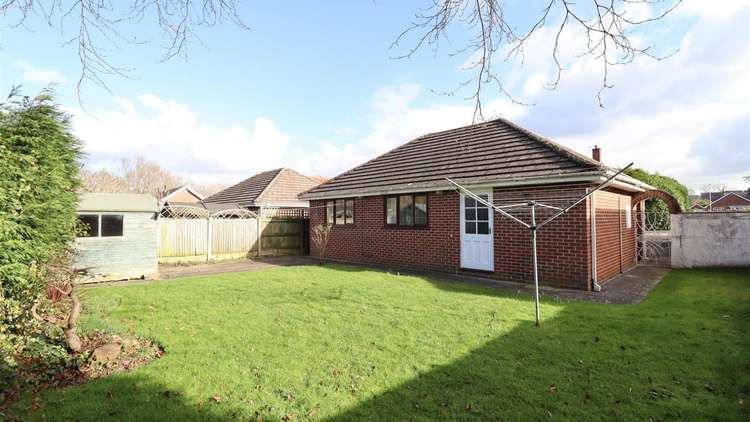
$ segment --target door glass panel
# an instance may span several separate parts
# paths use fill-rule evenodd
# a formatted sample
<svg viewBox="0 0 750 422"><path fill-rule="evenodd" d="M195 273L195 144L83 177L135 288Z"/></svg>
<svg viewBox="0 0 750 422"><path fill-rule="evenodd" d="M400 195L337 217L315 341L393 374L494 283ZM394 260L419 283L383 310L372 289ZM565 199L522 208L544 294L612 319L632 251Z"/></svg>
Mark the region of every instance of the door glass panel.
<svg viewBox="0 0 750 422"><path fill-rule="evenodd" d="M465 196L465 207L475 207L476 205L476 201L472 198L467 196L466 198Z"/></svg>
<svg viewBox="0 0 750 422"><path fill-rule="evenodd" d="M470 220L476 220L476 210L472 208L469 208L465 209L465 220L469 221Z"/></svg>
<svg viewBox="0 0 750 422"><path fill-rule="evenodd" d="M487 222L478 222L477 225L477 233L480 234L489 234L489 223Z"/></svg>
<svg viewBox="0 0 750 422"><path fill-rule="evenodd" d="M476 223L474 222L466 222L465 225L465 233L468 234L476 234Z"/></svg>
<svg viewBox="0 0 750 422"><path fill-rule="evenodd" d="M484 207L485 208L478 208L477 211L477 218L475 219L482 221L487 221L489 220L488 216L489 216L488 208Z"/></svg>

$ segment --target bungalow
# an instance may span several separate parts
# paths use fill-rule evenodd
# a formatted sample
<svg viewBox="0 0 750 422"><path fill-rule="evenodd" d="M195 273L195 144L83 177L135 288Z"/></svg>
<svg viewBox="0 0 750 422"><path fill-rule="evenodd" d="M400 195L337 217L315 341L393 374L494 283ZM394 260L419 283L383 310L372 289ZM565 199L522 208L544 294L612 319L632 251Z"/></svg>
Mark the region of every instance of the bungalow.
<svg viewBox="0 0 750 422"><path fill-rule="evenodd" d="M727 193L711 203L710 208L713 211L743 211L750 210L750 195L745 195L745 191L739 191L740 193L733 191Z"/></svg>
<svg viewBox="0 0 750 422"><path fill-rule="evenodd" d="M160 207L179 205L188 205L197 204L205 197L189 186L184 185L169 189L161 193L161 197L159 201Z"/></svg>
<svg viewBox="0 0 750 422"><path fill-rule="evenodd" d="M478 273L501 280L532 282L532 265L528 230L453 189L445 177L451 178L499 207L534 200L561 207L567 206L615 172L598 161L599 149L594 150L595 159L586 157L503 119L497 120L424 135L340 175L300 195L301 199L310 200L310 226L331 225L325 252L328 259L403 268L458 273ZM539 274L541 284L594 291L606 281L636 265L636 225L633 220L633 211L652 187L622 174L606 189L599 191L547 226L538 235ZM528 208L508 208L516 217L529 221ZM536 211L539 220L555 211ZM318 254L318 245L311 245L311 254Z"/></svg>
<svg viewBox="0 0 750 422"><path fill-rule="evenodd" d="M288 168L280 168L259 173L206 198L201 202L204 207L212 212L228 209L242 208L257 211L263 208L270 208L278 210L282 213L299 213L306 214L309 206L308 201L299 199L299 194L320 184L320 180L307 176Z"/></svg>

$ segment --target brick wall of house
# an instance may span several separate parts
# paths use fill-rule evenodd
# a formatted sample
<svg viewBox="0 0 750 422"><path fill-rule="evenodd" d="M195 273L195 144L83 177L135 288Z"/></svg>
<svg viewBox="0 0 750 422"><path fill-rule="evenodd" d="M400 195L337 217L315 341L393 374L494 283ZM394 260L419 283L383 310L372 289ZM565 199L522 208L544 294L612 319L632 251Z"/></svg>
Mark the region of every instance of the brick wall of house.
<svg viewBox="0 0 750 422"><path fill-rule="evenodd" d="M537 233L537 248L540 284L586 290L590 289L590 263L591 247L589 239L589 209L585 200L569 212L544 226ZM494 276L499 279L521 282L533 282L533 272L531 252L531 237L528 229L495 213L494 225L495 269ZM537 187L497 188L493 190L493 203L498 206L527 202L533 200L562 208L569 205L576 199L585 194L587 185L580 184ZM511 214L527 222L531 221L529 207L510 209ZM554 210L536 207L536 223L540 223L555 213Z"/></svg>
<svg viewBox="0 0 750 422"><path fill-rule="evenodd" d="M594 202L596 209L597 261L597 278L600 285L613 277L633 267L636 263L636 229L635 212L631 212L631 227L627 228L626 209L631 207L631 197L628 193L610 190L596 192Z"/></svg>
<svg viewBox="0 0 750 422"><path fill-rule="evenodd" d="M419 270L429 270L451 272L457 271L459 266L459 204L457 192L447 191L442 193L434 192L428 193L428 228L391 228L385 226L385 209L383 197L377 196L355 198L355 224L350 226L334 225L330 232L326 255L332 259L352 262L377 264ZM310 225L311 229L325 221L325 201L311 201L310 214ZM318 256L318 246L311 241L311 255Z"/></svg>
<svg viewBox="0 0 750 422"><path fill-rule="evenodd" d="M428 193L428 228L391 228L384 225L384 199L380 196L355 198L355 224L350 226L332 226L326 253L330 259L422 270L456 272L460 270L460 245L459 194L449 191ZM538 265L541 284L585 290L591 289L591 203L584 201L568 213L541 228L537 234ZM635 242L636 230L635 211L631 215L631 228L627 227L625 208L631 206L631 197L628 193L611 190L598 192L595 199L597 226L597 273L600 284L635 265L636 257ZM530 231L522 226L494 212L493 223L494 273L487 275L500 280L531 283L533 279ZM545 204L564 207L585 193L590 184L536 187L494 188L493 193L493 204L500 206L535 200ZM325 222L325 201L311 201L310 228ZM510 213L524 221L530 222L529 208L512 209ZM556 211L537 207L537 223L542 222ZM318 246L311 242L311 255L318 255Z"/></svg>

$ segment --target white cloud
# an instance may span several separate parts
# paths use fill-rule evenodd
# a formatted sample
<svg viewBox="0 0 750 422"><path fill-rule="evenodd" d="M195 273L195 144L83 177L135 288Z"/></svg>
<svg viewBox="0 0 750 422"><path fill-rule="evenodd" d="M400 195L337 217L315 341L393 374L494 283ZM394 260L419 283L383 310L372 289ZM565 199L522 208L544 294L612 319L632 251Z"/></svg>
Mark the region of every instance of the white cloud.
<svg viewBox="0 0 750 422"><path fill-rule="evenodd" d="M93 111L91 115L74 111L73 125L76 135L84 141L89 163L92 167L109 167L121 158L141 155L177 173L195 180L233 182L259 171L284 166L293 168L304 173L333 176L366 161L422 134L463 125L471 122L473 106L459 100L452 104L441 104L419 107L414 106L422 90L419 85L405 84L399 86L382 88L375 93L370 105L372 123L367 134L342 144L325 141L318 143L309 143L304 139L291 139L268 117L257 117L250 129L240 125L219 128L202 119L186 105L166 100L152 94L141 95L136 101L116 97L117 109ZM485 115L502 115L513 118L523 115L527 108L496 100L489 102L485 108ZM348 134L357 133L347 129Z"/></svg>
<svg viewBox="0 0 750 422"><path fill-rule="evenodd" d="M601 64L584 60L569 62L557 91L541 89L555 75L549 60L549 39L555 32L545 28L529 43L523 68L513 68L506 74L507 86L516 86L524 93L520 100L537 105L530 107L514 105L502 97L484 103L485 116L503 115L585 154L594 144L602 146L605 162L618 166L634 160L635 165L678 178L697 190L703 183L724 183L736 188L745 185L739 176L750 171L750 155L731 152L750 142L746 121L750 120L750 79L746 77L750 64L750 39L736 35L744 32L749 8L734 7L731 14L705 12L702 1L688 3L680 18L702 13L681 41L679 54L661 62L642 59L623 67L612 67L610 81L616 88L604 92L605 109L599 108L595 95L601 84ZM278 123L267 117L256 117L251 125L215 126L182 104L146 94L134 100L118 98L116 109L95 111L92 116L80 113L73 119L76 132L85 142L90 162L99 167L126 156L143 155L184 176L203 181L233 182L256 172L285 165L308 174L336 175L420 135L470 123L474 103L456 98L431 95L414 83L377 89L370 102L369 126L356 128L345 127L326 140L321 133L310 135L321 142L290 138L282 128L294 124L293 117ZM563 45L572 45L575 33L563 33ZM731 166L715 163L725 154L732 155ZM568 46L560 54L576 54ZM638 10L645 17L649 10ZM344 138L349 142L332 141Z"/></svg>
<svg viewBox="0 0 750 422"><path fill-rule="evenodd" d="M609 81L615 87L603 93L605 109L597 107L596 93L601 85L601 63L579 60L567 67L557 91L535 89L540 85L540 75L552 73L548 60L539 56L528 57L520 83L525 95L522 99L536 105L521 119L521 123L579 151L586 152L595 144L602 146L605 163L620 166L633 160L637 166L675 177L697 190L706 182L721 182L737 188L746 186L739 176L750 171L750 156L739 151L732 153L731 148L742 148L750 143L750 135L739 122L750 120L750 81L746 76L750 69L750 38L735 35L745 30L749 9L736 7L733 14L710 13L698 17L681 42L679 52L669 59L660 62L642 58L626 66L612 67ZM732 155L732 166L718 165L704 157L712 146ZM536 43L541 46L550 42L551 34L542 32ZM732 136L721 131L728 127L737 132ZM696 13L702 10L694 7L682 15ZM713 157L726 163L728 158Z"/></svg>
<svg viewBox="0 0 750 422"><path fill-rule="evenodd" d="M25 61L16 61L14 64L16 68L20 70L21 74L21 79L25 82L33 83L50 84L50 83L61 84L65 83L66 79L62 73L55 70L36 67Z"/></svg>

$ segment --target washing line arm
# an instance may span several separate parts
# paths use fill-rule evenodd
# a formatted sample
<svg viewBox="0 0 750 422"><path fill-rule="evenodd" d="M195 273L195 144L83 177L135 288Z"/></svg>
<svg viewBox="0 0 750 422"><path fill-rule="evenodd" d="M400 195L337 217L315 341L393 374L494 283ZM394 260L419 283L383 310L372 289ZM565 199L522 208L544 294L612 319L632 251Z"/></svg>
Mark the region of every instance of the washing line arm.
<svg viewBox="0 0 750 422"><path fill-rule="evenodd" d="M618 176L633 165L633 163L631 163L610 177L601 184L594 189L587 193L570 205L560 210L560 211L541 223L537 225L537 229L541 227L552 221L562 215L570 211L574 207L581 203L587 198L596 192L606 187Z"/></svg>
<svg viewBox="0 0 750 422"><path fill-rule="evenodd" d="M491 208L502 215L512 220L513 220L527 228L530 228L531 226L500 208L486 201L480 197L449 178L446 178L446 180L466 195L470 197L481 204Z"/></svg>

